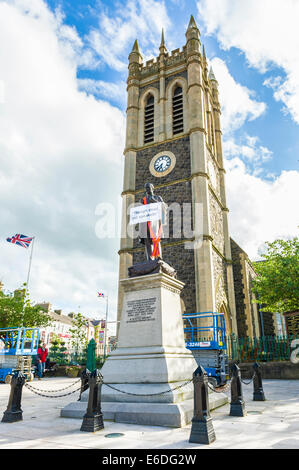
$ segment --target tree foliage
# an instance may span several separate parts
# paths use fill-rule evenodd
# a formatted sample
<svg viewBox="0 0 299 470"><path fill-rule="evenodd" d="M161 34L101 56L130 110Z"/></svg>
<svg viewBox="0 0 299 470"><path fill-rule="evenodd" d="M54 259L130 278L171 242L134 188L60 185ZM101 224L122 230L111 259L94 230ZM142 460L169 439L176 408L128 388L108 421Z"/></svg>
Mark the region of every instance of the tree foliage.
<svg viewBox="0 0 299 470"><path fill-rule="evenodd" d="M0 290L0 328L14 328L23 326L26 327L38 327L47 326L50 322L50 318L48 314L41 310L40 306L31 305L29 295L27 294L24 300L25 290L21 289L13 294L6 294ZM24 302L25 304L24 314L22 314Z"/></svg>
<svg viewBox="0 0 299 470"><path fill-rule="evenodd" d="M86 326L86 318L80 313L78 313L74 315L73 320L73 327L69 329L69 331L72 335L72 339L71 340L72 346L75 350L77 352L81 350L86 347L87 343Z"/></svg>
<svg viewBox="0 0 299 470"><path fill-rule="evenodd" d="M258 276L253 282L253 290L257 295L259 304L263 304L263 311L282 313L299 309L299 239L297 237L287 240L278 239L271 243L266 242L266 251L262 254L263 260L259 262L255 262L254 266Z"/></svg>

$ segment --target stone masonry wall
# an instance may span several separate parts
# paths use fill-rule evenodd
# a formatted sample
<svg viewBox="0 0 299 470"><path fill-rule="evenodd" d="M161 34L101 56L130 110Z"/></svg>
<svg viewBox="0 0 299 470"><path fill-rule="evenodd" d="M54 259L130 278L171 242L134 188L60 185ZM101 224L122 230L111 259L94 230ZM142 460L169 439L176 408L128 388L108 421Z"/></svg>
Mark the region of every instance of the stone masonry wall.
<svg viewBox="0 0 299 470"><path fill-rule="evenodd" d="M145 182L150 182L155 186L175 181L184 178L188 178L191 172L190 155L190 143L189 136L169 142L159 144L145 148L137 152L136 161L136 190L143 190ZM164 177L158 178L151 174L149 168L150 163L153 157L164 150L167 151L173 152L176 157L176 166L170 174ZM175 201L166 201L168 203Z"/></svg>
<svg viewBox="0 0 299 470"><path fill-rule="evenodd" d="M213 250L212 254L213 258L214 282L215 287L216 303L216 310L219 311L221 310L222 304L225 304L228 309L228 300L227 302L228 296L227 284L226 267L226 263L220 255Z"/></svg>
<svg viewBox="0 0 299 470"><path fill-rule="evenodd" d="M190 165L190 146L189 137L184 137L173 141L155 145L141 150L137 152L136 161L136 190L139 191L135 196L135 201L139 203L144 194L144 183L149 182L156 186L163 185L162 187L155 189L155 194L160 195L168 206L175 202L180 204L182 209L182 203L191 203L192 197L190 181L177 181L190 177L191 170ZM163 259L177 270L177 275L178 279L187 284L182 293L182 298L185 304L186 312L191 313L196 312L195 275L193 250L189 250L185 249L183 241L183 212L181 212L181 229L182 237L178 238L173 238L173 215L170 210L169 217L169 238L163 238L162 243L162 251ZM149 166L152 158L163 150L172 151L176 157L176 166L170 174L162 178L158 178L152 175L149 170ZM140 247L136 239L134 243L134 248L140 248L134 253L133 258L134 263L141 262L145 256L143 246ZM169 247L169 243L177 243ZM192 217L191 219L191 230L192 228Z"/></svg>
<svg viewBox="0 0 299 470"><path fill-rule="evenodd" d="M243 283L241 270L240 255L243 251L231 238L231 248L233 267L234 287L235 295L236 313L237 321L238 337L245 337L248 335L247 330L248 328L246 322L245 304L244 300L245 298L243 290L244 286Z"/></svg>

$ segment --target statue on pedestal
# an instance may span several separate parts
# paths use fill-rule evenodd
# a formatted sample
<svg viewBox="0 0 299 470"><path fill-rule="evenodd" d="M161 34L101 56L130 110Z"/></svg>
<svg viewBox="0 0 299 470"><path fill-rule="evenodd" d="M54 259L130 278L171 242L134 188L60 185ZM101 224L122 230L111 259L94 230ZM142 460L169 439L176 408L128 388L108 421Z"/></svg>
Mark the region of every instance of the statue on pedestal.
<svg viewBox="0 0 299 470"><path fill-rule="evenodd" d="M169 276L176 277L176 270L162 260L162 255L161 242L163 226L167 223L167 206L164 202L161 196L154 194L154 186L150 183L145 183L145 195L140 201L142 205L161 203L161 219L154 221L150 220L140 223L140 230L141 236L139 236L139 242L145 246L146 261L134 265L128 269L129 277L134 277L162 272L169 275Z"/></svg>
<svg viewBox="0 0 299 470"><path fill-rule="evenodd" d="M161 220L155 221L149 221L139 225L143 236L139 238L139 242L145 245L145 252L147 261L157 259L162 259L162 253L161 246L162 228L166 221L166 205L163 200L161 196L154 194L154 186L150 183L145 183L145 194L140 202L144 205L158 203L162 203L162 216Z"/></svg>

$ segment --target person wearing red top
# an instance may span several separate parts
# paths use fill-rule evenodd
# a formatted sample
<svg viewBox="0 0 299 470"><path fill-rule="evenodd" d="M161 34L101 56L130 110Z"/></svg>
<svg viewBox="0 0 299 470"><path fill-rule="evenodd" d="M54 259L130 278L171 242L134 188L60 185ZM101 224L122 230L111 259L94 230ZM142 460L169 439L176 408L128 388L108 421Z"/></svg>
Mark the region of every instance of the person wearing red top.
<svg viewBox="0 0 299 470"><path fill-rule="evenodd" d="M37 356L37 360L38 378L40 381L42 377L45 369L45 365L48 354L48 350L45 343L44 342L40 348L38 348Z"/></svg>

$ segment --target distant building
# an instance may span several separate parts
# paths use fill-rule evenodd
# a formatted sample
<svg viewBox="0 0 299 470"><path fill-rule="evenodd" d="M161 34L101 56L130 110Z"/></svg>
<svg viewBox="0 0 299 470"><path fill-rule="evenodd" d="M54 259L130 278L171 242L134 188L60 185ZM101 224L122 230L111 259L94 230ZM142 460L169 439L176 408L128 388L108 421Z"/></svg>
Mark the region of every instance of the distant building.
<svg viewBox="0 0 299 470"><path fill-rule="evenodd" d="M70 330L74 327L74 323L73 318L75 314L72 312L67 315L63 315L61 310L52 310L52 305L47 302L36 304L51 317L51 323L49 326L40 328L40 340L46 343L48 347L50 347L53 336L56 335L64 341L66 349L72 349L72 334ZM92 338L96 341L97 345L96 353L98 356L111 351L116 340L116 337L112 336L108 337L108 332L105 332L105 320L97 320L86 318L85 330L87 342L89 342ZM104 347L106 342L106 348Z"/></svg>
<svg viewBox="0 0 299 470"><path fill-rule="evenodd" d="M38 304L44 312L45 311L51 318L51 324L46 327L40 327L40 340L50 346L53 336L56 335L63 341L65 342L65 346L68 350L72 348L71 342L72 336L70 329L73 328L73 312L68 315L63 315L61 310L52 310L52 304L44 302ZM86 335L88 335L88 322L87 320L86 331Z"/></svg>

